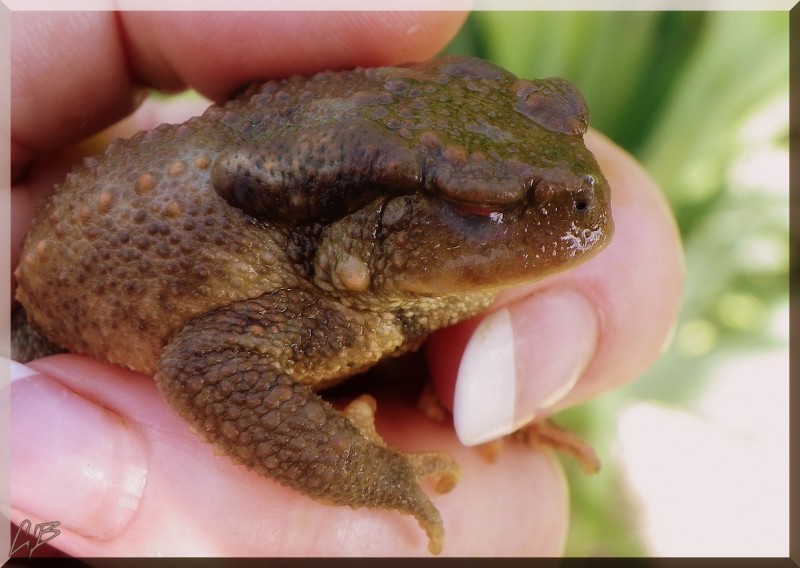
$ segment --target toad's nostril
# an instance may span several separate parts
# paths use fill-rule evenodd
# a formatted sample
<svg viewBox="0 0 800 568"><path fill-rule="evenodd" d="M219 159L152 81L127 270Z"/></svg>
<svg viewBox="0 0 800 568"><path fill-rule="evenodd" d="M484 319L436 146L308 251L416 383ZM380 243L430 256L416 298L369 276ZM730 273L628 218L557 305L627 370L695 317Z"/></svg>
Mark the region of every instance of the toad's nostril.
<svg viewBox="0 0 800 568"><path fill-rule="evenodd" d="M575 211L580 212L591 210L594 206L596 194L595 189L596 179L593 175L585 174L581 176L580 190L576 193L573 201Z"/></svg>
<svg viewBox="0 0 800 568"><path fill-rule="evenodd" d="M596 201L596 195L592 188L584 187L576 193L573 198L573 206L575 211L582 213L590 211L595 207Z"/></svg>

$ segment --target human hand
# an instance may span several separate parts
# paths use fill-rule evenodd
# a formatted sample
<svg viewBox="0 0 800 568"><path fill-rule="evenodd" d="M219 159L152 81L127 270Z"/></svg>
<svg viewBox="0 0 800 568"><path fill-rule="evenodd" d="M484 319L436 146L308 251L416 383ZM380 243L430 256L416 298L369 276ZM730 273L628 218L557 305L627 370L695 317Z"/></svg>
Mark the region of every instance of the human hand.
<svg viewBox="0 0 800 568"><path fill-rule="evenodd" d="M152 379L74 355L61 355L14 368L16 380L12 390L12 521L61 521L61 534L50 543L73 556L160 555L381 555L426 554L427 539L414 520L392 512L323 506L214 455L160 399ZM174 89L188 83L217 100L247 80L334 67L391 63L429 57L445 42L461 20L454 14L399 15L311 14L136 14L130 13L116 27L110 14L55 15L15 14L14 28L12 153L13 189L12 267L32 212L34 197L50 191L75 159L70 153L52 154L130 112L136 100L136 82ZM588 139L613 188L616 237L607 250L584 266L553 279L506 293L497 304L509 308L517 357L516 421L582 401L634 378L656 357L674 318L682 273L677 237L668 212L655 187L628 157L594 134ZM389 444L407 451L435 449L450 452L462 465L463 480L451 494L433 497L448 530L444 555L558 555L567 529L567 492L558 463L549 454L508 446L498 464L486 464L476 451L461 445L448 425L434 423L420 415L406 399L380 399L376 425ZM427 348L435 385L445 405L452 408L458 363L475 322L437 333ZM578 378L565 398L544 410L541 403L565 374ZM42 50L35 42L59 32L67 54ZM131 128L150 128L165 119L156 106ZM463 404L454 408L463 421L482 414ZM497 425L483 423L470 429L500 435ZM533 362L527 357L544 353L551 361Z"/></svg>

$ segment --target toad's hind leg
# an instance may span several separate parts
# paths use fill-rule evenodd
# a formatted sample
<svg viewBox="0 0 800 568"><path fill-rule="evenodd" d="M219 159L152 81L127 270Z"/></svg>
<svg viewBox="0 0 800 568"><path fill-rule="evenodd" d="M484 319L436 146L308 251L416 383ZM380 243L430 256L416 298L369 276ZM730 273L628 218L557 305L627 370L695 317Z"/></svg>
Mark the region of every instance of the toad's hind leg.
<svg viewBox="0 0 800 568"><path fill-rule="evenodd" d="M428 534L430 551L438 554L444 541L441 517L420 486L418 480L428 475L440 475L440 488L447 489L457 478L457 467L450 457L433 453L404 455L389 447L379 438L372 424L372 407L365 412L358 398L345 416L315 394L310 387L293 378L292 373L309 372L314 362L346 357L348 350L361 354L359 326L350 325L345 315L295 293L279 292L251 301L233 304L201 316L187 324L165 348L156 377L161 394L207 441L239 463L325 503L358 507L386 508L413 515Z"/></svg>

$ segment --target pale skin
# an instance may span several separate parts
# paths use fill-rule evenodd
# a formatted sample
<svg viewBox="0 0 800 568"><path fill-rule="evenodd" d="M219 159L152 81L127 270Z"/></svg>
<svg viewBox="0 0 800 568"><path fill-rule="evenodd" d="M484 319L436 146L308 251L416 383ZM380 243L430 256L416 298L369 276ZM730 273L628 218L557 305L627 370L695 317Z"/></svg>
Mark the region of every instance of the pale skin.
<svg viewBox="0 0 800 568"><path fill-rule="evenodd" d="M18 368L12 391L12 521L62 521L52 545L73 556L236 555L397 555L426 554L427 541L412 519L389 512L325 506L238 467L200 442L159 396L151 378L74 355L60 355ZM55 14L17 13L12 21L12 270L37 197L50 191L87 147L75 144L133 112L141 84L174 91L190 85L216 101L250 80L325 69L398 63L431 57L451 38L464 18L457 13L289 14L124 14ZM631 158L603 137L592 132L587 140L612 186L616 235L608 249L582 267L536 284L504 292L495 306L524 312L526 300L537 295L568 290L583 296L598 316L598 341L575 386L551 411L583 402L637 378L659 355L675 317L684 273L675 224L658 190ZM391 445L406 450L444 450L457 458L464 473L457 490L434 498L449 532L443 555L560 555L568 528L568 492L559 463L550 455L507 444L499 462L489 465L475 449L461 446L449 423L435 423L414 409L414 392L402 397L378 397L377 428ZM458 363L475 321L436 333L425 351L434 386L446 407L452 407ZM178 122L200 110L153 105L116 128L114 137L166 121ZM527 351L524 330L514 339L521 356ZM526 371L518 380L535 384L536 372ZM103 475L87 473L86 464L96 464Z"/></svg>

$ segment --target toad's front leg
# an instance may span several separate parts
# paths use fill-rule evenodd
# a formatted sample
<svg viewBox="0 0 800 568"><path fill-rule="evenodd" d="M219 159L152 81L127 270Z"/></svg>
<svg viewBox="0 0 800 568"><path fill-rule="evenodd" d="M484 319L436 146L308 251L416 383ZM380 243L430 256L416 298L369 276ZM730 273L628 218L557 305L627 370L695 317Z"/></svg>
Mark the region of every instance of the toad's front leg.
<svg viewBox="0 0 800 568"><path fill-rule="evenodd" d="M345 376L376 361L381 355L375 343L386 344L397 331L376 316L350 314L299 292L283 290L249 301L232 304L194 319L181 330L164 350L156 377L162 396L209 442L236 461L327 504L390 509L415 516L428 535L430 552L440 552L444 534L440 515L419 485L419 479L429 475L443 476L439 488L453 487L459 468L449 456L439 453L403 454L386 446L373 429L371 409L358 400L344 415L317 396L309 385L321 379ZM376 342L376 333L382 333L382 341Z"/></svg>

